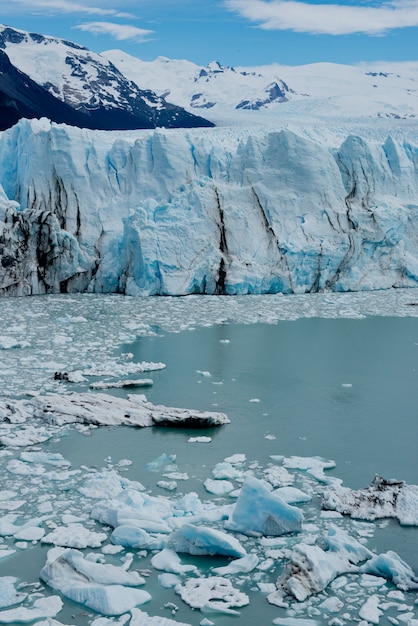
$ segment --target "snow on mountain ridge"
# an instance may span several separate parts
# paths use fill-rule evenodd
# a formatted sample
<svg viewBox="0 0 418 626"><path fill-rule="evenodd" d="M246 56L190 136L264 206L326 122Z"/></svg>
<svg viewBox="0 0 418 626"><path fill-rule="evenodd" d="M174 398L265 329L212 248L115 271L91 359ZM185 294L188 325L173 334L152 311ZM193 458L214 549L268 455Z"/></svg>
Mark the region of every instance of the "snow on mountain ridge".
<svg viewBox="0 0 418 626"><path fill-rule="evenodd" d="M59 100L97 120L97 128L112 129L152 128L158 126L210 126L210 123L198 116L192 116L179 107L168 103L148 88L143 89L129 80L107 59L77 44L56 38L17 30L3 26L0 30L0 48L4 50L13 66L25 74Z"/></svg>
<svg viewBox="0 0 418 626"><path fill-rule="evenodd" d="M381 117L408 118L418 116L418 62L392 63L384 62L347 66L330 63L318 63L293 67L274 64L264 66L228 68L214 61L205 68L186 61L172 60L160 57L148 63L118 50L110 50L102 54L108 58L131 80L145 87L153 86L157 93L191 111L198 107L206 108L205 115L217 123L223 119L230 124L241 102L259 103L258 107L276 115L288 115L303 116L305 121L314 118ZM289 91L282 97L270 100L265 97L265 91L276 82L278 86L286 85Z"/></svg>

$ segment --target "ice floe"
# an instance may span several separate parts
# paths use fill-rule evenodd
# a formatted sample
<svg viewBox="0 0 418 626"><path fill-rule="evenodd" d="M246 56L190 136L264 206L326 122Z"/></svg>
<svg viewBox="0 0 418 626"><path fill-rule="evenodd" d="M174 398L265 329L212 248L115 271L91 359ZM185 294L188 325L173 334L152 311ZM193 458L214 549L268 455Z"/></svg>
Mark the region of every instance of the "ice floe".
<svg viewBox="0 0 418 626"><path fill-rule="evenodd" d="M59 548L53 548L48 553L47 561L40 573L40 577L51 587L72 600L105 615L120 615L151 600L150 593L136 588L139 585L145 584L145 580L136 572L127 572L123 568L108 564L97 563L86 560L79 551Z"/></svg>
<svg viewBox="0 0 418 626"><path fill-rule="evenodd" d="M113 426L122 425L141 427L171 425L169 426L206 427L223 425L229 423L229 418L222 413L192 410L155 405L147 401L143 394L129 395L126 399L106 394L86 393L74 393L67 395L51 394L47 396L36 396L32 398L16 400L9 399L5 400L0 398L0 418L8 422L21 423L31 419L40 419L47 423L61 426L65 424L76 423Z"/></svg>
<svg viewBox="0 0 418 626"><path fill-rule="evenodd" d="M341 486L336 486L325 491L323 497L323 508L331 509L358 519L373 520L387 517L396 519L403 525L418 526L418 486L408 485L404 481L388 480L376 475L370 485L364 489L356 490Z"/></svg>

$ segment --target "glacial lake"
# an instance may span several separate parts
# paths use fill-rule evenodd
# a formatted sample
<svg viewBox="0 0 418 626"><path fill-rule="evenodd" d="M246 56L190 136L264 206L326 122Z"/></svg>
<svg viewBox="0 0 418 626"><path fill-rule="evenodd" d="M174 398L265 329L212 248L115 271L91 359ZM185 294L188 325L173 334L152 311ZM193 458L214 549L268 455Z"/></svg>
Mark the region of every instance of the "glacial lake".
<svg viewBox="0 0 418 626"><path fill-rule="evenodd" d="M120 467L125 477L142 483L154 495L172 496L157 485L164 471L149 471L146 465L164 453L175 456L176 471L188 476L186 480L178 480L176 494L194 491L203 499L210 497L203 485L215 465L232 454L245 454L248 466L265 468L280 456L321 457L335 461L336 467L325 472L342 480L345 487L357 489L367 486L376 474L418 485L417 424L418 400L418 346L417 291L386 294L334 294L323 296L258 297L227 302L228 298L209 299L147 299L145 313L140 300L107 296L52 296L23 300L5 300L0 337L16 337L16 347L1 350L0 380L3 375L3 392L8 392L7 369L21 384L12 389L13 396L30 389L43 391L84 391L89 385L53 381L52 370L61 367L81 367L89 358L97 364L101 360L163 362L166 368L142 375L153 380L153 387L139 391L155 404L225 412L232 423L216 429L198 429L102 427L87 432L68 427L37 448L62 454L74 468ZM334 618L350 624L360 621L355 589L351 600L347 596L341 614L325 614L317 608L319 600L290 612L268 604L250 575L240 581L240 589L250 594L250 605L240 609L240 616L206 615L214 624L267 625L279 617L311 618L324 625ZM396 520L379 520L375 523L353 522L368 548L376 552L394 550L418 573L418 528L400 526ZM151 572L146 586L153 600L140 608L152 615L160 615L197 626L206 616L187 607L173 591L161 588L146 556L134 561L133 567ZM0 561L0 576L15 576L25 583L36 585L49 546L38 544L19 548L14 555ZM63 611L55 617L62 623L84 626L99 616L67 600ZM198 562L200 571L209 575L211 566L225 564L225 558L181 556L183 562ZM305 511L306 521L315 524L321 508L318 497ZM378 622L385 625L399 613L389 607ZM264 580L275 582L283 566L278 564ZM413 607L418 594L405 592L405 604ZM109 394L124 396L133 390L109 389ZM3 490L9 488L6 468L2 469ZM55 494L65 492L66 484L50 487ZM207 437L211 440L191 443L190 437ZM383 600L390 591L376 587ZM168 603L176 604L174 617ZM334 595L330 588L321 598ZM303 487L304 476L294 484ZM121 623L115 617L106 624ZM3 466L9 457L0 457ZM11 547L14 540L3 540Z"/></svg>

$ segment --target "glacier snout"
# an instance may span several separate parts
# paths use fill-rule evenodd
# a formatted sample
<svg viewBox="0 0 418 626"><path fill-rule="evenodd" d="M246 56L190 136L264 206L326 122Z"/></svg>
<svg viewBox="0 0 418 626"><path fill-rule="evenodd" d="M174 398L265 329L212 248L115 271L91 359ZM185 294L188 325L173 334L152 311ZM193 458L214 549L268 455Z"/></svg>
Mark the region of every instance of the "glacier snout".
<svg viewBox="0 0 418 626"><path fill-rule="evenodd" d="M0 224L0 293L14 295L78 291L101 292L122 292L134 295L232 294L361 290L416 286L418 278L417 215L418 205L418 148L406 142L401 143L389 138L383 143L349 135L337 149L307 137L302 130L236 131L225 129L166 130L123 132L101 132L56 125L44 120L23 120L0 137Z"/></svg>

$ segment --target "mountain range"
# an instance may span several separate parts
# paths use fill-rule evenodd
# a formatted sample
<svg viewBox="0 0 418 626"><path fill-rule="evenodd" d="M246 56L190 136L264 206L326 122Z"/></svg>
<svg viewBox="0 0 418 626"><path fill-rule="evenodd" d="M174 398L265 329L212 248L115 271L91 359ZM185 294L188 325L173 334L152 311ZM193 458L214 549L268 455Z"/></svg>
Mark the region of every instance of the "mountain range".
<svg viewBox="0 0 418 626"><path fill-rule="evenodd" d="M381 62L347 66L330 63L318 63L294 67L275 64L258 67L229 67L215 61L204 67L185 60L176 60L160 57L152 61L144 61L119 50L111 50L98 54L70 41L0 26L0 129L9 128L20 118L47 117L53 121L94 129L119 130L164 127L189 127L280 122L287 118L293 121L359 119L371 118L413 120L418 116L418 62L390 63Z"/></svg>

